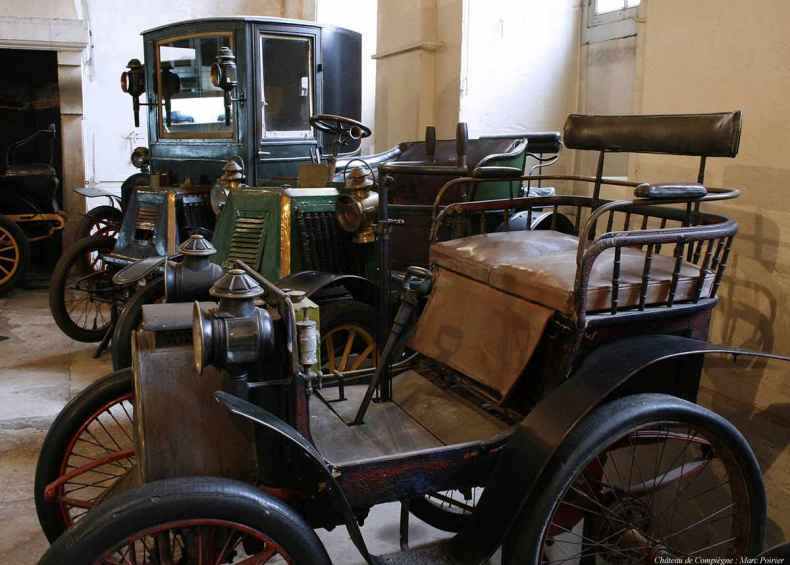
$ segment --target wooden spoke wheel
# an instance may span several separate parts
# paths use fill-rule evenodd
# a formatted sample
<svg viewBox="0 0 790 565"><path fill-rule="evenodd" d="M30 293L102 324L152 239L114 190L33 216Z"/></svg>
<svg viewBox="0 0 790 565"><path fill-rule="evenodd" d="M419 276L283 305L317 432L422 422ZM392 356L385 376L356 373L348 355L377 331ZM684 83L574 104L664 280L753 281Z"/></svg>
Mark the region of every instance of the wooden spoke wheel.
<svg viewBox="0 0 790 565"><path fill-rule="evenodd" d="M369 367L375 365L377 352L376 341L366 329L360 325L352 324L343 324L331 329L326 335L322 335L322 360L325 373L352 371Z"/></svg>
<svg viewBox="0 0 790 565"><path fill-rule="evenodd" d="M325 374L340 373L374 367L378 357L378 349L375 337L375 310L366 303L350 300L321 306L320 316L321 320L321 355L322 369Z"/></svg>
<svg viewBox="0 0 790 565"><path fill-rule="evenodd" d="M75 243L59 260L54 271L50 287L50 309L57 324L64 333L79 341L90 342L100 341L113 323L112 319L115 296L115 288L112 281L113 269L104 259L104 255L112 251L115 241L111 238L86 238Z"/></svg>
<svg viewBox="0 0 790 565"><path fill-rule="evenodd" d="M579 563L583 565L671 562L689 562L754 555L761 549L765 526L765 495L758 464L746 440L726 420L701 407L670 396L646 394L622 398L598 409L568 436L544 475L548 478L528 506L527 526L515 527L519 540L506 551L512 563L540 564Z"/></svg>
<svg viewBox="0 0 790 565"><path fill-rule="evenodd" d="M10 290L16 282L23 279L29 260L29 243L27 237L17 224L4 216L0 215L0 294Z"/></svg>
<svg viewBox="0 0 790 565"><path fill-rule="evenodd" d="M97 504L124 486L130 487L130 472L136 464L134 437L134 406L132 372L127 369L103 377L78 394L63 410L50 428L41 449L36 472L35 494L37 511L42 528L51 541L80 520Z"/></svg>

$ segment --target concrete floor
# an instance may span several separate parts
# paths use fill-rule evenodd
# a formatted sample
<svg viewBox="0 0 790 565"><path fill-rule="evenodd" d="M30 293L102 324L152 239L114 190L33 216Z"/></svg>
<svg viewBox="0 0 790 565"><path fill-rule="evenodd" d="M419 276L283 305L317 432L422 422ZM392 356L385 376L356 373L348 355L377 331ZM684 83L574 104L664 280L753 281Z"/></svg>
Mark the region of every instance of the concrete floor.
<svg viewBox="0 0 790 565"><path fill-rule="evenodd" d="M38 524L33 501L34 472L39 448L50 423L69 399L96 379L110 371L110 357L106 354L98 360L91 358L96 345L76 342L61 333L49 314L47 290L23 290L0 299L0 336L8 338L0 341L0 563L7 565L30 565L36 563L48 546ZM388 504L375 508L367 520L363 532L372 552L379 554L398 550L399 504ZM346 565L363 563L344 528L338 528L331 532L319 531L334 563ZM410 538L415 545L447 535L413 518L411 523Z"/></svg>

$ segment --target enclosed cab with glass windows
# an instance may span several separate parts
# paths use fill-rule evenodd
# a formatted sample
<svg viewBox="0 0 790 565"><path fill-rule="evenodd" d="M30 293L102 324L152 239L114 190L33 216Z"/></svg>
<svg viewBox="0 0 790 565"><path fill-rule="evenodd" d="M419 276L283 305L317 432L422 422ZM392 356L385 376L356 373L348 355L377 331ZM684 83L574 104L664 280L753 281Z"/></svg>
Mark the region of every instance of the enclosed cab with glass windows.
<svg viewBox="0 0 790 565"><path fill-rule="evenodd" d="M311 128L308 117L322 112L359 119L361 111L361 36L353 31L301 21L272 18L231 17L193 20L155 28L144 32L145 62L131 60L122 80L122 87L132 96L135 113L147 116L151 171L158 174L168 185L178 185L189 179L193 186L210 185L221 175L223 164L233 157L242 162L248 185L261 185L296 177L299 165L318 161L323 141L320 133ZM353 153L360 148L357 141L342 150Z"/></svg>

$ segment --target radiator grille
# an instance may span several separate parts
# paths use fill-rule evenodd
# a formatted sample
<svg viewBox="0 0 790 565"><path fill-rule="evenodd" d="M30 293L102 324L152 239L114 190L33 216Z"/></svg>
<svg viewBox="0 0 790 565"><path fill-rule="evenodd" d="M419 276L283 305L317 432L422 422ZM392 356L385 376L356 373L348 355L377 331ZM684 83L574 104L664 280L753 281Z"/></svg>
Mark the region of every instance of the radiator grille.
<svg viewBox="0 0 790 565"><path fill-rule="evenodd" d="M241 260L253 267L257 267L259 253L265 234L264 227L264 219L260 218L239 217L236 221L231 239L228 260Z"/></svg>
<svg viewBox="0 0 790 565"><path fill-rule="evenodd" d="M303 212L298 209L296 217L298 233L302 254L303 270L315 270L336 273L354 273L359 269L351 269L358 262L351 260L355 247L351 240L351 235L341 230L336 221L334 212Z"/></svg>
<svg viewBox="0 0 790 565"><path fill-rule="evenodd" d="M137 229L144 230L149 230L153 231L160 218L160 206L153 204L139 203L137 211L137 215L135 224Z"/></svg>

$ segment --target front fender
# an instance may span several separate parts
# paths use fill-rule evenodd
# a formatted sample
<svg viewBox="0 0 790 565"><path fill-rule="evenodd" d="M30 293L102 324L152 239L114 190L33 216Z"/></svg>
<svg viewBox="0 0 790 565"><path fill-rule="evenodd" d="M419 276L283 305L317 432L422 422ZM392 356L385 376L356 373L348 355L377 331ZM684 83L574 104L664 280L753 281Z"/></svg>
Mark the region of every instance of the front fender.
<svg viewBox="0 0 790 565"><path fill-rule="evenodd" d="M262 408L258 406L226 392L220 391L215 393L216 399L220 402L232 413L250 421L257 426L262 427L286 440L300 451L325 483L336 511L340 512L343 517L350 536L358 549L368 563L372 563L372 557L367 548L352 509L342 489L337 483L332 469L328 463L308 439L303 436L300 432L279 418Z"/></svg>
<svg viewBox="0 0 790 565"><path fill-rule="evenodd" d="M333 287L344 286L354 299L371 305L375 304L378 290L376 285L364 277L353 275L340 275L317 271L303 271L292 274L277 281L276 285L283 289L304 291L311 300L322 291Z"/></svg>
<svg viewBox="0 0 790 565"><path fill-rule="evenodd" d="M729 354L737 356L753 356L790 361L790 357L719 345L677 336L661 335L646 335L617 341L599 348L589 355L571 377L542 400L520 424L503 450L476 509L463 531L450 541L452 555L466 563L480 563L489 558L504 541L534 489L538 488L542 472L566 437L581 420L600 404L637 379L647 368L668 360L712 354Z"/></svg>

